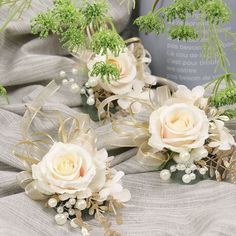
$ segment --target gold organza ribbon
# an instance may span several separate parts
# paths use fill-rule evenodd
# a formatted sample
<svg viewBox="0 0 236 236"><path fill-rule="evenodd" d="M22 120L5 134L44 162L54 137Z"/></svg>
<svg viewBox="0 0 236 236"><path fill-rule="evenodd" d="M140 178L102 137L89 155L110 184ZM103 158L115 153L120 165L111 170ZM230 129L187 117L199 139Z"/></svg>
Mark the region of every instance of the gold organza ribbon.
<svg viewBox="0 0 236 236"><path fill-rule="evenodd" d="M164 164L169 160L169 156L168 153L160 152L150 147L147 142L144 141L139 148L136 157L139 163L146 166L160 168L160 166Z"/></svg>
<svg viewBox="0 0 236 236"><path fill-rule="evenodd" d="M155 92L154 101L135 98L130 97L126 95L115 95L110 97L106 99L99 105L98 110L98 114L99 116L105 112L109 112L109 104L113 101L120 99L127 99L131 101L128 111L128 116L122 117L111 118L112 130L118 135L113 135L113 137L107 136L107 143L112 146L121 147L138 147L138 152L136 156L137 160L143 165L154 167L158 168L169 160L169 156L168 153L160 152L154 149L148 145L148 141L150 136L149 131L149 125L148 120L144 121L140 120L132 111L131 107L134 102L139 102L147 108L150 113L157 109L165 104L166 100L170 98L171 94L170 89L166 86L156 88ZM105 111L105 107L107 107L107 111Z"/></svg>
<svg viewBox="0 0 236 236"><path fill-rule="evenodd" d="M23 136L23 137L27 138L28 132L31 125L38 112L40 111L43 105L47 102L49 98L59 90L60 86L56 84L56 83L54 80L50 82L40 93L30 105L28 105L28 108L25 113L23 117L23 119L21 123L21 128Z"/></svg>
<svg viewBox="0 0 236 236"><path fill-rule="evenodd" d="M37 181L33 180L31 171L31 165L39 163L43 156L50 148L53 145L54 141L53 137L48 133L39 131L39 132L32 133L30 129L34 120L37 116L39 114L47 117L46 114L41 111L43 106L48 100L51 96L57 92L60 87L55 83L57 82L53 81L46 86L31 104L27 106L27 109L23 117L21 125L23 140L19 141L15 146L14 151L15 156L22 162L26 170L21 172L17 176L17 180L20 186L24 189L26 194L33 200L43 200L49 197L41 192L37 184ZM85 142L91 137L90 122L89 116L85 114L80 114L75 118L71 117L63 119L61 114L58 112L54 112L55 117L53 118L58 120L59 126L57 132L57 142L70 143L75 142L78 137L82 132Z"/></svg>

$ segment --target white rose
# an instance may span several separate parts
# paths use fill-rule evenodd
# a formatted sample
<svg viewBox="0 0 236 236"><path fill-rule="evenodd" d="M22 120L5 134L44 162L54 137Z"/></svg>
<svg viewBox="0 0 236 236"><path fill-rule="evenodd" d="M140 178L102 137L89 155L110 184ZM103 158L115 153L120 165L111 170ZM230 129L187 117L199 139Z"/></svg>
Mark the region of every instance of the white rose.
<svg viewBox="0 0 236 236"><path fill-rule="evenodd" d="M85 141L80 143L80 145L76 144L55 143L48 152L37 165L32 165L32 175L37 184L38 190L48 195L56 193L61 194L67 193L70 194L76 193L80 195L86 195L87 198L92 192L99 191L104 186L106 178L105 177L106 160L108 156L105 149L98 151L96 149L92 149L90 143Z"/></svg>
<svg viewBox="0 0 236 236"><path fill-rule="evenodd" d="M109 83L98 78L99 84L103 89L107 91L115 94L119 94L119 95L128 93L132 90L134 81L135 81L137 71L136 70L136 63L135 58L132 53L127 50L123 53L119 53L121 54L117 57L116 57L111 54L109 54L107 59L108 63L110 63L116 66L120 73L120 79L116 81L113 80ZM102 61L105 62L106 60L106 56L104 56L96 55L94 58L89 61L87 65L90 72L92 70L93 66L96 62ZM89 77L91 78L90 74L89 72Z"/></svg>
<svg viewBox="0 0 236 236"><path fill-rule="evenodd" d="M189 151L192 149L198 148L204 145L206 139L208 138L209 122L206 115L203 111L198 108L194 106L189 104L180 103L178 104L173 104L169 106L164 106L158 109L151 114L149 124L149 131L151 134L149 141L149 145L158 150L162 150L166 148L178 153Z"/></svg>

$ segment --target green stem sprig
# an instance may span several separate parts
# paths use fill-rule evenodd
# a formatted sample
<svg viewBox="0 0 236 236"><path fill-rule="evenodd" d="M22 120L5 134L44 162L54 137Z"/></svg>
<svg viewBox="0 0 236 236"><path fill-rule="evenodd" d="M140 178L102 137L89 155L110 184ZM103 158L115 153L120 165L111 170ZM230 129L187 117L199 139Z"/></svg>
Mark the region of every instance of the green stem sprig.
<svg viewBox="0 0 236 236"><path fill-rule="evenodd" d="M155 0L153 4L152 11L145 16L141 16L135 20L135 24L139 27L140 31L147 33L155 32L157 35L164 32L168 34L172 40L182 40L187 41L192 40L196 41L197 40L202 41L202 52L203 60L210 61L216 60L217 64L216 71L223 71L224 74L212 80L209 84L210 85L214 84L212 96L213 97L212 101L217 100L217 104L220 104L218 100L219 98L223 98L224 91L215 99L219 91L220 86L224 82L228 91L231 87L234 91L235 83L233 79L234 75L229 72L229 60L226 54L223 41L220 36L220 30L224 24L230 21L232 13L226 3L222 0L173 0L173 2L167 6L156 9L158 1ZM224 30L223 30L225 37L232 37L234 44L234 48L236 48L236 33ZM191 17L195 17L198 23L198 27L194 27L187 24L187 20ZM232 99L229 99L229 103L232 104ZM225 98L223 103L228 102Z"/></svg>
<svg viewBox="0 0 236 236"><path fill-rule="evenodd" d="M0 7L6 6L8 8L9 14L9 15L5 21L1 27L0 25L0 33L3 31L12 20L16 20L20 18L25 10L31 7L32 1L33 0L0 0Z"/></svg>
<svg viewBox="0 0 236 236"><path fill-rule="evenodd" d="M46 12L39 14L32 22L32 32L39 35L42 39L48 36L50 32L57 35L64 48L68 49L71 53L76 53L83 48L91 50L96 54L103 55L114 54L112 55L117 56L125 49L125 42L117 32L111 18L108 14L108 3L104 0L100 0L92 2L85 0L77 7L73 4L71 0L54 0L54 6ZM112 79L117 80L119 72L114 67L114 65L107 64L107 62L100 62L102 63L95 64L91 74L100 75L103 80L106 76L108 82Z"/></svg>

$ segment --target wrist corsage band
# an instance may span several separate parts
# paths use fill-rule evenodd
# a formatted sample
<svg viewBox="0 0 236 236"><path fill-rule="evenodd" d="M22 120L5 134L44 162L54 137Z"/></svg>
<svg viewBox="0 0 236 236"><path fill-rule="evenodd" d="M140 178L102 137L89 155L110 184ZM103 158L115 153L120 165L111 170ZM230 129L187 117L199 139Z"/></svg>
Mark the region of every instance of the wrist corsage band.
<svg viewBox="0 0 236 236"><path fill-rule="evenodd" d="M14 152L17 158L21 160L26 170L18 174L17 178L21 187L25 189L25 193L33 200L46 201L46 206L55 209L55 220L58 225L64 225L68 220L73 228L80 228L82 235L89 235L90 227L88 223L84 220L89 215L97 220L104 228L104 235L119 235L119 233L111 229L111 225L109 221L108 215L113 214L116 218L118 224L122 224L122 219L119 210L124 206L124 202L129 201L131 196L129 191L123 188L121 179L124 175L123 171L117 171L110 167L111 159L105 149L98 150L96 146L96 137L94 131L90 128L89 117L82 114L77 117L63 117L61 113L54 111L50 114L42 110L42 107L49 96L51 96L58 88L55 82L51 82L33 103L29 105L22 122L23 138L15 147ZM48 132L34 124L35 120L44 121L44 125L48 128Z"/></svg>

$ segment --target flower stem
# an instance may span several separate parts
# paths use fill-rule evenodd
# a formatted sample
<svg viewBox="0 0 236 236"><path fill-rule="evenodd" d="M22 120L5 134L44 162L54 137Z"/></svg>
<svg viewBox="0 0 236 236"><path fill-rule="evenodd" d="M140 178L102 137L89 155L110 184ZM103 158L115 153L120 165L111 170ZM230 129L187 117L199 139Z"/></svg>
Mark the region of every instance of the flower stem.
<svg viewBox="0 0 236 236"><path fill-rule="evenodd" d="M159 1L160 0L155 0L155 2L153 4L152 8L152 12L154 12L157 5Z"/></svg>

